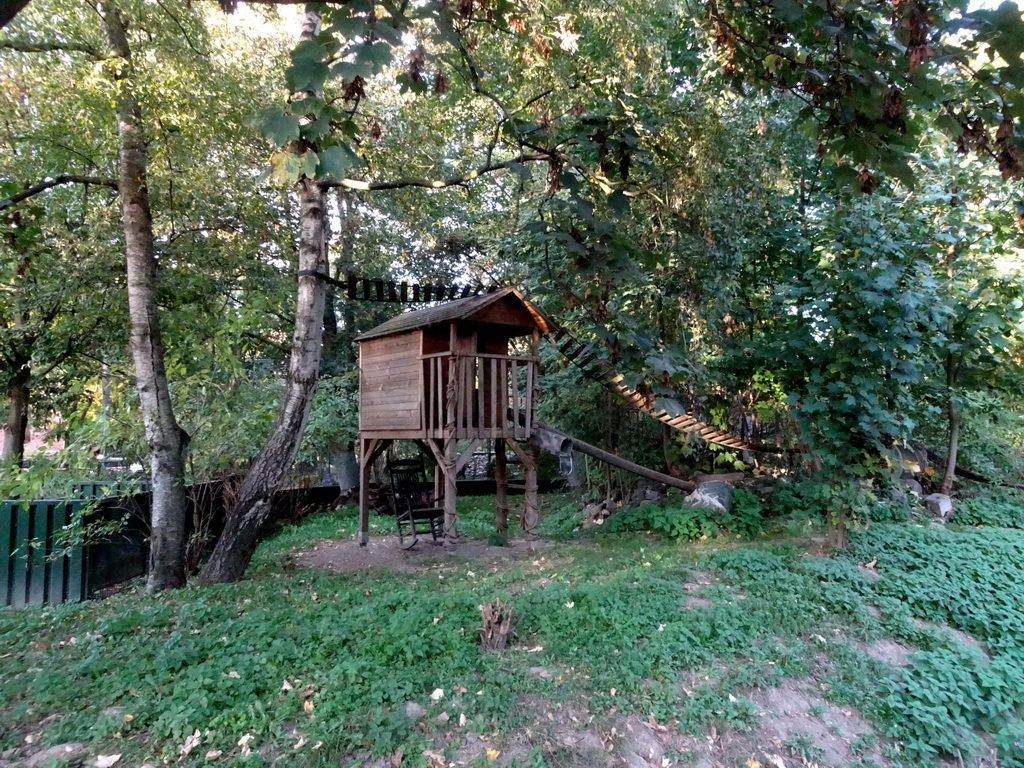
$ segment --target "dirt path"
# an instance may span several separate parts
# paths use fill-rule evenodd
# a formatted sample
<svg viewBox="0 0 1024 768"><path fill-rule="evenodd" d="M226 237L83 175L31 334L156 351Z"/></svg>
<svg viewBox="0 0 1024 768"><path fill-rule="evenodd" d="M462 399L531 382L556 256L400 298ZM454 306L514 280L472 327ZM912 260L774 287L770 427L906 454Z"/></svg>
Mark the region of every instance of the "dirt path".
<svg viewBox="0 0 1024 768"><path fill-rule="evenodd" d="M440 544L422 538L413 548L406 550L400 549L398 536L371 537L366 547L360 547L355 539L321 541L311 548L294 550L289 556L292 563L299 566L323 569L336 573L379 569L401 572L417 572L433 565L455 562L462 560L484 563L498 569L504 564L536 558L540 552L550 551L553 544L546 542L536 542L534 550L523 540L514 540L504 547L494 546L483 540L464 539L455 554L446 554Z"/></svg>

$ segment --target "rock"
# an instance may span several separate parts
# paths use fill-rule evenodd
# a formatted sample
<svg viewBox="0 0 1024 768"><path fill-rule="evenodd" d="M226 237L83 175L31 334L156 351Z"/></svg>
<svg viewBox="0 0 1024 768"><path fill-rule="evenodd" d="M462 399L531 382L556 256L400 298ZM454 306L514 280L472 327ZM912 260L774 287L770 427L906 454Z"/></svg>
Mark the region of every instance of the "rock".
<svg viewBox="0 0 1024 768"><path fill-rule="evenodd" d="M553 679L553 673L546 668L537 666L538 667L530 667L527 674L530 677L542 679Z"/></svg>
<svg viewBox="0 0 1024 768"><path fill-rule="evenodd" d="M888 497L891 502L898 503L902 503L906 501L907 497L907 492L896 488L894 488L889 491Z"/></svg>
<svg viewBox="0 0 1024 768"><path fill-rule="evenodd" d="M126 708L122 706L111 706L103 709L100 713L100 717L117 721L123 721L126 714Z"/></svg>
<svg viewBox="0 0 1024 768"><path fill-rule="evenodd" d="M708 509L718 512L728 512L732 507L733 487L727 483L717 480L699 483L697 489L685 498L684 503L688 506Z"/></svg>
<svg viewBox="0 0 1024 768"><path fill-rule="evenodd" d="M405 704L405 713L408 718L413 720L417 720L423 717L426 713L426 709L415 701L407 701Z"/></svg>
<svg viewBox="0 0 1024 768"><path fill-rule="evenodd" d="M947 494L933 493L924 498L928 511L936 516L943 522L947 522L952 515L953 509L952 499Z"/></svg>
<svg viewBox="0 0 1024 768"><path fill-rule="evenodd" d="M18 768L44 768L59 761L69 763L84 759L88 754L88 746L83 742L72 742L47 748L39 751L17 764Z"/></svg>
<svg viewBox="0 0 1024 768"><path fill-rule="evenodd" d="M923 496L923 485L912 477L902 477L900 481L905 488L912 493L918 496Z"/></svg>

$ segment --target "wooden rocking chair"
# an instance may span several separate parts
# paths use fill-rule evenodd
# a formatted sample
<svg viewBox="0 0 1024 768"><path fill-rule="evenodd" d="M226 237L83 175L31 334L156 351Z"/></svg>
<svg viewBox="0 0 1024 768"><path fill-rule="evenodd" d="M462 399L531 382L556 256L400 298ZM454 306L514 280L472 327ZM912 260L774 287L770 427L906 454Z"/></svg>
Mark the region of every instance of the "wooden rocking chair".
<svg viewBox="0 0 1024 768"><path fill-rule="evenodd" d="M388 461L388 470L392 486L395 515L401 547L408 550L418 542L417 534L430 533L435 542L443 535L444 506L442 500L433 498L433 484L427 480L423 459L419 457L414 459ZM406 539L411 539L410 543L406 543Z"/></svg>

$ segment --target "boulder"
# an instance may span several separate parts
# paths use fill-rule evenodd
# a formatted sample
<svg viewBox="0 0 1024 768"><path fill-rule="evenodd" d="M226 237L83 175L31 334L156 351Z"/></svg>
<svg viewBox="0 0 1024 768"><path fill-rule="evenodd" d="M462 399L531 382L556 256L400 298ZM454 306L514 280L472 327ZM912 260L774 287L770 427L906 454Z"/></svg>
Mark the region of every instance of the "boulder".
<svg viewBox="0 0 1024 768"><path fill-rule="evenodd" d="M685 498L684 503L688 506L708 509L718 512L727 512L731 510L733 494L733 488L729 483L720 481L710 481L706 482L699 482L697 489Z"/></svg>
<svg viewBox="0 0 1024 768"><path fill-rule="evenodd" d="M71 763L85 759L89 751L87 745L82 742L73 742L42 749L16 765L20 768L45 768L58 762Z"/></svg>
<svg viewBox="0 0 1024 768"><path fill-rule="evenodd" d="M947 494L934 493L924 497L928 511L937 517L943 522L947 522L952 515L953 511L952 499Z"/></svg>
<svg viewBox="0 0 1024 768"><path fill-rule="evenodd" d="M915 494L918 496L923 496L923 485L912 477L903 476L900 481L905 488L910 492Z"/></svg>

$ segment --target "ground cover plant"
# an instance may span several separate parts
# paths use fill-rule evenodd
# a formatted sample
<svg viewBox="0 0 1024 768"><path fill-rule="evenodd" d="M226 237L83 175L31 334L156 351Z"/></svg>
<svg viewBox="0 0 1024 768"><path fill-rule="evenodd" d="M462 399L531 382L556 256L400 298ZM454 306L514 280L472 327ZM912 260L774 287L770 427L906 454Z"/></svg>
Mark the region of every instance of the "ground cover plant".
<svg viewBox="0 0 1024 768"><path fill-rule="evenodd" d="M175 761L183 765L507 765L530 766L607 765L643 751L668 765L742 764L779 758L786 765L927 766L997 753L1000 766L1024 765L1020 712L1024 699L1024 533L1011 529L876 523L853 532L849 551L826 557L814 536L717 537L686 544L668 534L568 529L567 497L544 498L550 525L564 540L496 560L426 554L409 569L341 572L308 567L302 555L324 539L350 540L355 530L354 509L323 512L283 529L259 548L251 578L239 584L187 589L156 598L134 589L102 601L0 613L0 760L14 760L37 746L84 742L83 761L120 753L122 766ZM480 605L498 598L512 606L517 626L508 648L499 654L480 651ZM485 537L492 498L462 500L465 529ZM390 533L389 518L373 519L373 536ZM800 717L779 715L797 701Z"/></svg>

